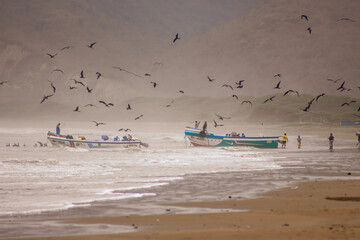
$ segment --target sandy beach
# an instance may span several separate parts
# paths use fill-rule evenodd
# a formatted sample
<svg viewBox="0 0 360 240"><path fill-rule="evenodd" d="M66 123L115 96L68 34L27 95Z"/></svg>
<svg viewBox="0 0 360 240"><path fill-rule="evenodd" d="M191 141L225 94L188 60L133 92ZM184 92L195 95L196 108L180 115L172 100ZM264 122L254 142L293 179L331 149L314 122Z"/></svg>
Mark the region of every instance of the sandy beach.
<svg viewBox="0 0 360 240"><path fill-rule="evenodd" d="M124 225L133 228L135 232L122 234L70 236L38 238L20 238L24 239L95 239L216 239L351 239L359 239L360 235L360 184L360 180L335 180L331 181L316 181L297 184L277 190L262 194L258 198L241 200L234 200L230 198L225 201L207 202L190 202L173 204L169 205L165 214L159 215L137 216L105 217L76 218L60 220L64 223L83 224L99 224ZM199 214L174 214L170 211L173 206L222 209L217 213Z"/></svg>

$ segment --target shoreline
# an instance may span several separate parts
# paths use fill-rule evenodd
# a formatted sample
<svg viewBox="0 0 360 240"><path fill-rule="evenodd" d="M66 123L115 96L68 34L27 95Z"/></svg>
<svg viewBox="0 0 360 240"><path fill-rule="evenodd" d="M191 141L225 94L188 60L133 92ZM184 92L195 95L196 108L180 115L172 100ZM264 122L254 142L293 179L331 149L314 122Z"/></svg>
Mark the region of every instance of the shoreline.
<svg viewBox="0 0 360 240"><path fill-rule="evenodd" d="M190 202L170 204L166 204L167 208L165 214L141 216L137 215L113 217L97 217L58 219L54 221L69 224L97 224L125 227L135 232L126 233L48 237L12 238L17 239L40 240L46 239L63 240L73 239L77 240L88 239L96 240L101 239L205 239L267 239L271 238L280 239L358 239L360 235L360 196L360 179L350 180L332 180L303 182L261 194L257 198L234 200L230 199L221 201L207 202ZM172 207L189 207L219 209L217 213L172 214Z"/></svg>

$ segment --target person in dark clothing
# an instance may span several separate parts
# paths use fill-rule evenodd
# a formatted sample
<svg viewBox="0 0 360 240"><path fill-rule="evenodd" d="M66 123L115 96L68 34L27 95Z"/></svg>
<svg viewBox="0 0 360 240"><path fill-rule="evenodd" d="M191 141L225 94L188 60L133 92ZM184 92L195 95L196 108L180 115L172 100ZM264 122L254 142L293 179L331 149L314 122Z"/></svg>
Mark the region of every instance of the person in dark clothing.
<svg viewBox="0 0 360 240"><path fill-rule="evenodd" d="M56 134L59 135L60 135L60 123L58 123L56 127Z"/></svg>
<svg viewBox="0 0 360 240"><path fill-rule="evenodd" d="M334 137L332 133L330 133L330 135L328 139L329 139L329 145L331 151L333 149Z"/></svg>

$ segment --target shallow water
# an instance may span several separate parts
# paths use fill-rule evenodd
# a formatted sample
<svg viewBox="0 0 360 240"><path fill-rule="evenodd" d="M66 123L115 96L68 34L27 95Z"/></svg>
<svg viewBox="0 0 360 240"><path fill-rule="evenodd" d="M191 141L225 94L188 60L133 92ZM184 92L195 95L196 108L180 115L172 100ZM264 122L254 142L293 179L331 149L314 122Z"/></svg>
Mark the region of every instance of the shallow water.
<svg viewBox="0 0 360 240"><path fill-rule="evenodd" d="M154 138L148 133L140 133L136 136L150 144L150 148L95 150L47 147L32 147L38 140L45 142L46 129L0 129L0 218L4 221L11 219L22 220L37 217L64 217L106 215L153 214L163 210L155 203L170 202L216 200L224 200L228 198L243 198L250 197L257 193L284 186L293 182L315 179L325 179L327 175L337 175L341 177L349 178L348 172L360 173L360 152L352 140L339 140L335 142L335 151L329 152L327 139L318 138L313 136L302 136L303 144L301 149L297 149L295 136L289 136L290 141L286 149L222 148L197 148L189 146L182 133L161 133ZM35 234L29 222L25 223L17 222L17 226L9 223L0 227L0 237L31 236ZM53 232L48 229L46 233L56 235L64 232L57 227L47 225ZM83 227L69 228L68 234L84 233ZM12 143L20 142L20 147L6 147L7 143ZM92 129L82 130L91 136L96 134ZM178 209L173 211L183 212L195 210ZM17 231L19 224L24 228L21 232ZM111 226L107 226L105 231L112 231ZM103 227L99 226L97 233L101 232Z"/></svg>

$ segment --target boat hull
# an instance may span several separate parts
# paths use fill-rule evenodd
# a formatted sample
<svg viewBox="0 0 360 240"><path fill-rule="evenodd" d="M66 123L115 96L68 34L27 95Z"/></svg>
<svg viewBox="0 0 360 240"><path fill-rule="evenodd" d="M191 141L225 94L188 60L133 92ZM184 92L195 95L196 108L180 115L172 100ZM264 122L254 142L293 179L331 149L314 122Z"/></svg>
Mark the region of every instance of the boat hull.
<svg viewBox="0 0 360 240"><path fill-rule="evenodd" d="M223 136L215 135L211 133L206 133L204 137L204 135L200 134L201 130L193 128L187 127L185 131L185 135L189 140L193 146L212 147L245 147L268 148L277 148L279 141L279 136L267 137L237 137Z"/></svg>
<svg viewBox="0 0 360 240"><path fill-rule="evenodd" d="M108 140L110 141L96 140L74 139L69 135L57 135L53 133L49 132L47 136L48 141L54 146L57 147L62 147L83 148L89 148L93 149L100 148L119 148L140 147L141 145L141 141L137 140L118 141L114 141Z"/></svg>

